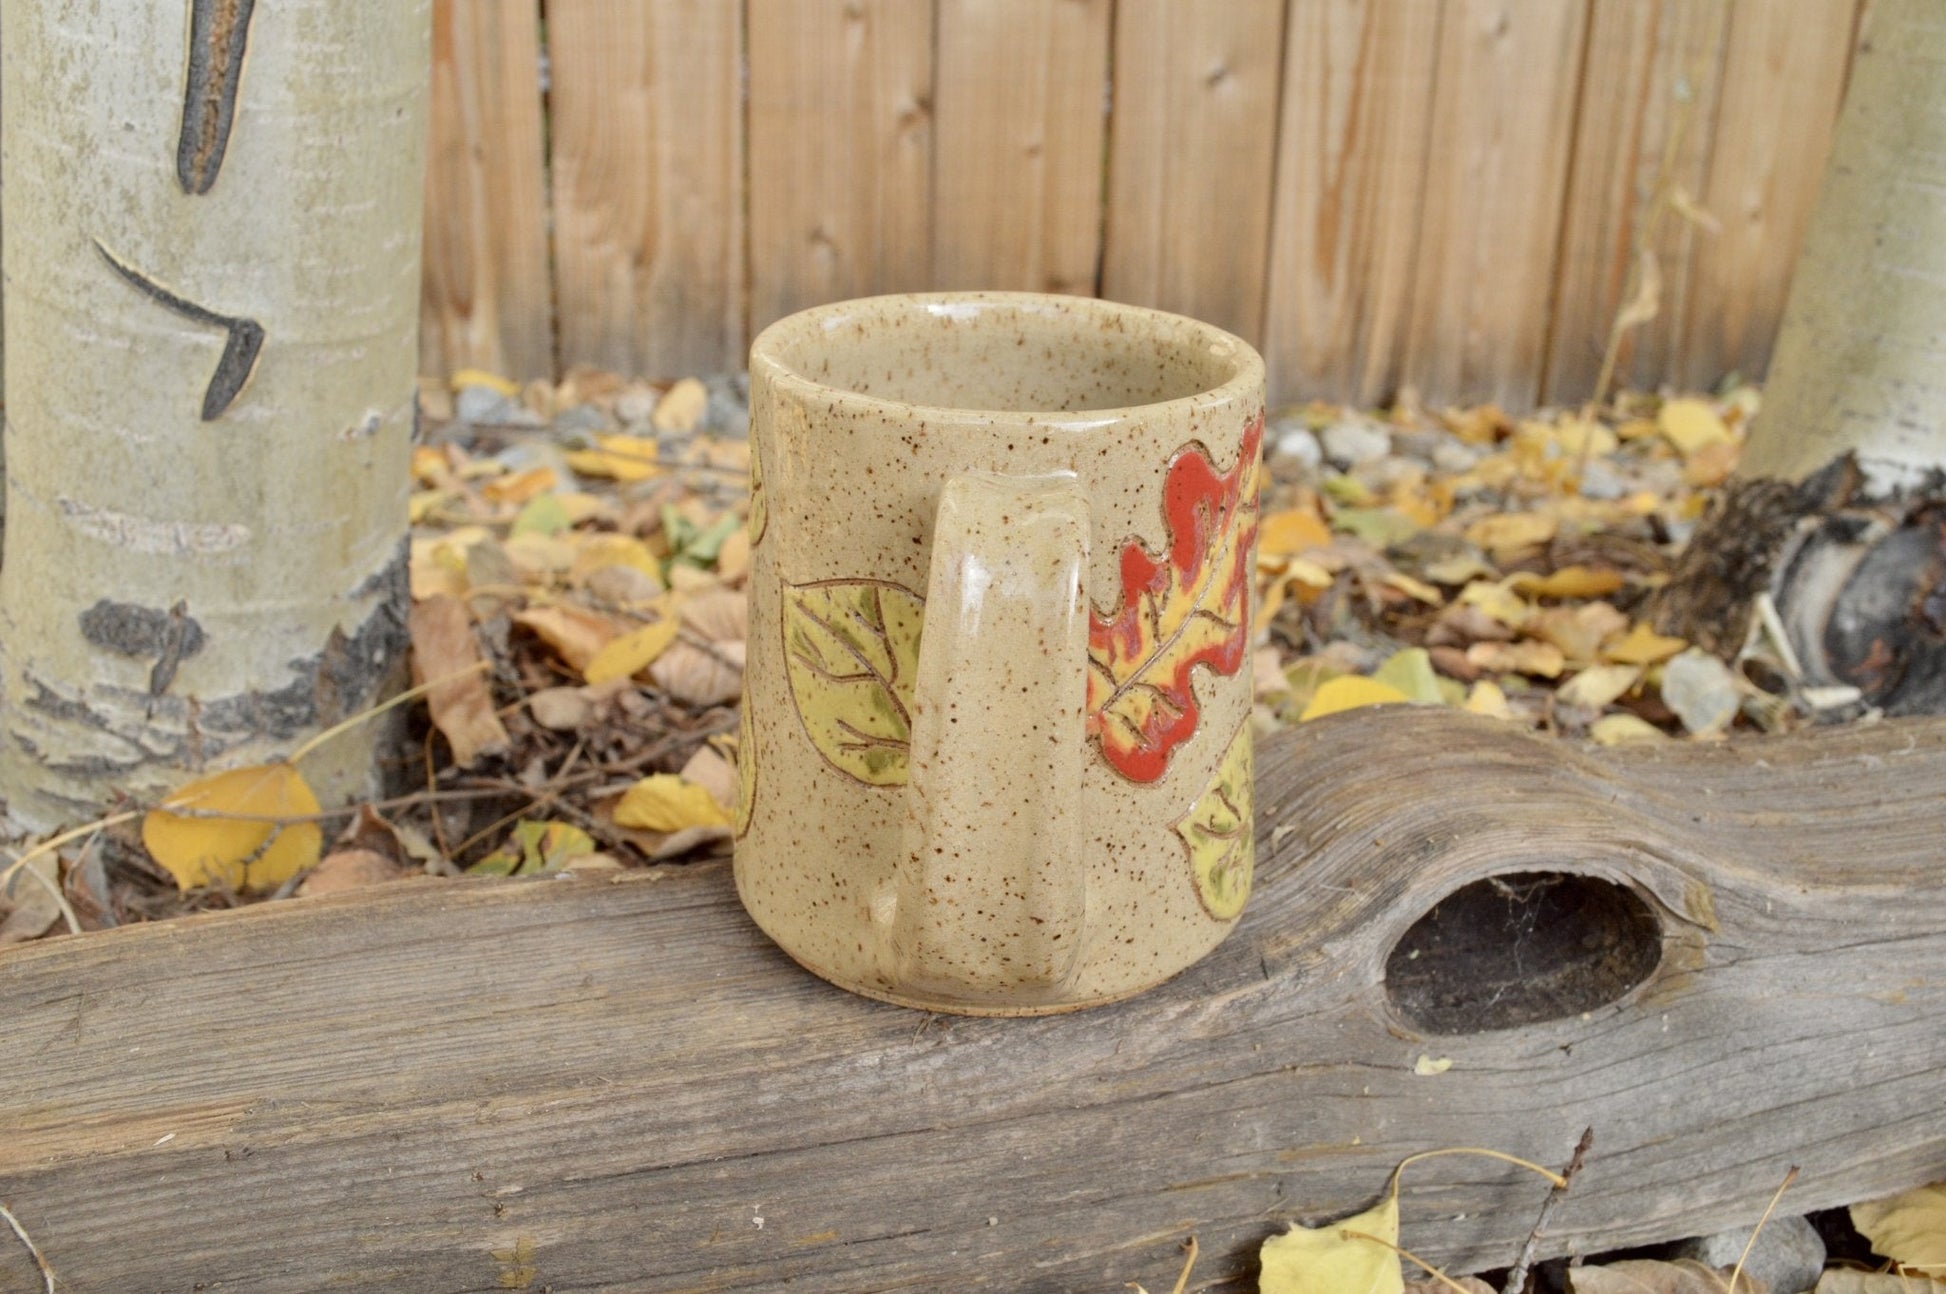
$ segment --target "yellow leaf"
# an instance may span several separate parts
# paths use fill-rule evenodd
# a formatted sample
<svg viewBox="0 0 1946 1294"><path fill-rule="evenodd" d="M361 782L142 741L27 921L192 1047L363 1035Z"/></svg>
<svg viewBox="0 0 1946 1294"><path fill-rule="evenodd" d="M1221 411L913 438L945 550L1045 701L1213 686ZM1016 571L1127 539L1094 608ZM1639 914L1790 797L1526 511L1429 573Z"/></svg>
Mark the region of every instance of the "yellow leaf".
<svg viewBox="0 0 1946 1294"><path fill-rule="evenodd" d="M675 641L680 630L680 622L674 614L665 614L663 619L647 624L613 639L599 649L583 671L585 681L590 684L598 684L635 675L648 667Z"/></svg>
<svg viewBox="0 0 1946 1294"><path fill-rule="evenodd" d="M1598 421L1576 417L1564 419L1554 430L1555 441L1567 455L1578 458L1584 456L1603 456L1613 453L1618 447L1619 442L1615 433Z"/></svg>
<svg viewBox="0 0 1946 1294"><path fill-rule="evenodd" d="M1444 699L1427 650L1423 648L1407 648L1393 653L1371 676L1372 681L1383 684L1396 690L1408 700L1424 704L1442 704Z"/></svg>
<svg viewBox="0 0 1946 1294"><path fill-rule="evenodd" d="M1300 584L1312 589L1321 590L1331 587L1335 577L1330 570L1316 562L1302 557L1294 557L1286 560L1282 565L1280 573L1286 580Z"/></svg>
<svg viewBox="0 0 1946 1294"><path fill-rule="evenodd" d="M1421 1053L1414 1064L1414 1073L1419 1076L1435 1076L1443 1073L1452 1068L1454 1061L1449 1057L1434 1058L1428 1054Z"/></svg>
<svg viewBox="0 0 1946 1294"><path fill-rule="evenodd" d="M532 631L545 642L570 666L585 673L601 649L618 635L618 627L604 617L570 607L557 606L532 608L513 615L514 622Z"/></svg>
<svg viewBox="0 0 1946 1294"><path fill-rule="evenodd" d="M1229 921L1241 913L1250 890L1254 860L1252 803L1253 791L1253 744L1248 723L1240 728L1221 761L1210 785L1186 814L1172 825L1186 846L1193 869L1198 897L1208 914L1217 921Z"/></svg>
<svg viewBox="0 0 1946 1294"><path fill-rule="evenodd" d="M1332 543L1331 531L1311 509L1297 508L1264 515L1260 523L1258 537L1259 553L1268 556L1293 556L1315 548L1327 547Z"/></svg>
<svg viewBox="0 0 1946 1294"><path fill-rule="evenodd" d="M1689 397L1669 400L1662 405L1658 415L1657 426L1663 436L1687 459L1709 445L1725 443L1732 439L1732 435L1710 401Z"/></svg>
<svg viewBox="0 0 1946 1294"><path fill-rule="evenodd" d="M1685 639L1657 634L1646 622L1637 622L1625 637L1601 649L1601 656L1606 660L1620 664L1651 664L1672 658L1688 647Z"/></svg>
<svg viewBox="0 0 1946 1294"><path fill-rule="evenodd" d="M1593 601L1570 607L1555 607L1534 613L1525 627L1526 634L1558 649L1565 659L1590 664L1599 658L1602 646L1619 635L1629 622L1624 614L1605 601Z"/></svg>
<svg viewBox="0 0 1946 1294"><path fill-rule="evenodd" d="M523 504L556 487L559 481L551 467L537 467L489 480L480 487L482 496L492 502Z"/></svg>
<svg viewBox="0 0 1946 1294"><path fill-rule="evenodd" d="M1536 513L1509 513L1485 517L1467 528L1466 539L1498 557L1549 542L1555 535L1559 524L1554 517Z"/></svg>
<svg viewBox="0 0 1946 1294"><path fill-rule="evenodd" d="M1397 1244L1399 1232L1397 1195L1389 1189L1384 1199L1370 1210L1313 1229L1294 1224L1289 1231L1265 1242L1260 1251L1261 1271L1259 1287L1261 1294L1403 1294L1404 1285L1398 1257L1393 1250L1375 1241L1345 1235L1348 1231L1376 1237L1390 1244Z"/></svg>
<svg viewBox="0 0 1946 1294"><path fill-rule="evenodd" d="M1328 715L1369 706L1410 702L1410 698L1396 688L1371 678L1352 675L1329 680L1318 686L1299 718L1299 723Z"/></svg>
<svg viewBox="0 0 1946 1294"><path fill-rule="evenodd" d="M1381 576L1380 583L1398 590L1419 601L1432 606L1442 606L1445 598L1436 587L1401 572L1393 571Z"/></svg>
<svg viewBox="0 0 1946 1294"><path fill-rule="evenodd" d="M679 380L662 395L652 411L651 421L654 428L661 431L688 432L694 430L706 410L709 396L707 387L698 379L691 377Z"/></svg>
<svg viewBox="0 0 1946 1294"><path fill-rule="evenodd" d="M472 875L532 875L563 870L576 859L596 853L595 841L584 831L568 823L522 820L516 824L508 839L497 849L465 870Z"/></svg>
<svg viewBox="0 0 1946 1294"><path fill-rule="evenodd" d="M509 398L518 397L521 389L519 384L492 372L477 368L467 367L454 372L450 380L450 387L456 392L471 386L483 386Z"/></svg>
<svg viewBox="0 0 1946 1294"><path fill-rule="evenodd" d="M1558 690L1557 696L1562 703L1591 710L1600 710L1623 695L1641 679L1641 666L1612 664L1592 666L1578 673Z"/></svg>
<svg viewBox="0 0 1946 1294"><path fill-rule="evenodd" d="M281 824L267 819L311 816L321 811L317 797L294 766L282 762L234 769L196 780L179 789L143 818L143 845L184 890L213 882L244 890L272 890L319 860L322 843L321 827L314 821ZM228 813L240 817L201 816Z"/></svg>
<svg viewBox="0 0 1946 1294"><path fill-rule="evenodd" d="M1475 683L1465 699L1463 709L1469 713L1510 721L1514 716L1504 691L1495 681L1483 679Z"/></svg>
<svg viewBox="0 0 1946 1294"><path fill-rule="evenodd" d="M1533 613L1533 609L1504 582L1476 580L1462 588L1459 598L1460 604L1476 607L1493 620L1510 629L1518 629L1524 625Z"/></svg>
<svg viewBox="0 0 1946 1294"><path fill-rule="evenodd" d="M1635 714L1619 713L1606 716L1594 723L1589 730L1589 737L1598 745L1609 747L1666 739L1664 733Z"/></svg>
<svg viewBox="0 0 1946 1294"><path fill-rule="evenodd" d="M659 448L655 438L629 435L624 433L601 433L592 438L599 448L570 451L565 457L570 468L585 475L610 479L626 484L648 479L659 474L662 470L658 460Z"/></svg>
<svg viewBox="0 0 1946 1294"><path fill-rule="evenodd" d="M1523 641L1514 643L1480 642L1467 647L1466 658L1470 664L1482 670L1498 673L1511 672L1545 678L1557 678L1566 666L1562 650L1549 642Z"/></svg>
<svg viewBox="0 0 1946 1294"><path fill-rule="evenodd" d="M1854 1225L1871 1243L1874 1251L1910 1270L1946 1278L1946 1182L1938 1182L1885 1199L1851 1206L1850 1213Z"/></svg>
<svg viewBox="0 0 1946 1294"><path fill-rule="evenodd" d="M834 768L872 786L904 785L907 779L910 717L923 615L922 600L898 585L880 581L841 581L784 587L784 638L793 700L813 745Z"/></svg>
<svg viewBox="0 0 1946 1294"><path fill-rule="evenodd" d="M1579 565L1569 565L1544 576L1533 572L1518 572L1508 579L1509 586L1527 596L1553 598L1590 598L1603 597L1623 587L1627 580L1622 572L1609 568L1595 568Z"/></svg>
<svg viewBox="0 0 1946 1294"><path fill-rule="evenodd" d="M625 792L613 813L614 821L621 826L667 833L700 826L729 826L730 818L706 788L674 774L656 774L639 780Z"/></svg>

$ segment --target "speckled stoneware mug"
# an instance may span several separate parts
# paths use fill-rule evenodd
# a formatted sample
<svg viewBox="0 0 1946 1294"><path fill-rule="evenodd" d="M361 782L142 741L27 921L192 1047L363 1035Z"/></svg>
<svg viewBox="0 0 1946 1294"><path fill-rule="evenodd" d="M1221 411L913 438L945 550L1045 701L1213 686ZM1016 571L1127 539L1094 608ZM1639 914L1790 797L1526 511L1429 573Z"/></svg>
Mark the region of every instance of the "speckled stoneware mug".
<svg viewBox="0 0 1946 1294"><path fill-rule="evenodd" d="M1215 947L1242 912L1253 866L1249 643L1263 399L1263 363L1246 342L1192 319L1090 299L1002 293L887 296L814 308L771 325L752 344L753 559L735 873L742 900L761 928L808 969L859 994L946 1012L1031 1015L1116 1000L1164 981Z"/></svg>

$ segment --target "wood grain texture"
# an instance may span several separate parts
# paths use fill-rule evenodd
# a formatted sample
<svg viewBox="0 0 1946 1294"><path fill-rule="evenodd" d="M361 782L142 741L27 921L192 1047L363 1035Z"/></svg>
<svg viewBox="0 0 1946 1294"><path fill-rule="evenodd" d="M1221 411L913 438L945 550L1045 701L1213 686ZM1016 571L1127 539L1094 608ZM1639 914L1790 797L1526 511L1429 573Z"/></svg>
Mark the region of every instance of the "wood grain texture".
<svg viewBox="0 0 1946 1294"><path fill-rule="evenodd" d="M1 950L0 1191L74 1293L204 1287L259 1292L346 1288L556 1290L1074 1290L1166 1281L1188 1232L1202 1239L1201 1279L1251 1289L1256 1246L1292 1218L1322 1219L1369 1204L1401 1155L1439 1145L1476 1144L1558 1163L1589 1123L1597 1144L1543 1247L1589 1251L1753 1221L1791 1162L1802 1166L1792 1207L1827 1207L1946 1176L1946 883L1936 845L1946 824L1946 720L1890 723L1752 743L1591 753L1462 715L1403 707L1324 719L1266 742L1259 764L1260 890L1235 935L1208 959L1165 987L1114 1008L1032 1020L940 1019L851 997L800 972L747 922L722 864L571 883L418 883ZM1660 964L1635 991L1581 1015L1474 1034L1416 1037L1389 1003L1381 967L1407 927L1462 883L1536 870L1606 877L1646 904L1661 932ZM1543 1189L1524 1173L1482 1161L1442 1158L1411 1169L1402 1200L1407 1243L1458 1271L1506 1262L1525 1237ZM32 1288L23 1253L0 1244L0 1288ZM1436 1077L1413 1072L1421 1054L1454 1062Z"/></svg>
<svg viewBox="0 0 1946 1294"><path fill-rule="evenodd" d="M555 364L541 91L538 0L440 0L435 4L420 346L422 372L439 376L470 365L519 379L553 376Z"/></svg>
<svg viewBox="0 0 1946 1294"><path fill-rule="evenodd" d="M932 6L896 0L752 0L749 7L751 323L753 332L787 313L826 302L885 292L924 290L931 280L933 19Z"/></svg>
<svg viewBox="0 0 1946 1294"><path fill-rule="evenodd" d="M1441 6L1439 1L1293 0L1288 20L1263 349L1274 401L1323 399L1372 404L1389 395L1402 379L1405 331L1411 305L1424 190Z"/></svg>
<svg viewBox="0 0 1946 1294"><path fill-rule="evenodd" d="M1615 315L1626 299L1639 244L1646 238L1659 185L1665 181L1700 204L1719 87L1731 0L1592 0L1589 41L1564 216L1543 400L1554 404L1577 404L1592 396ZM1674 369L1695 259L1709 254L1709 234L1673 210L1664 209L1648 245L1659 265L1660 309L1654 321L1628 331L1620 344L1616 377L1618 385L1652 389Z"/></svg>
<svg viewBox="0 0 1946 1294"><path fill-rule="evenodd" d="M1109 0L938 0L937 122L933 190L933 286L942 289L1011 289L1094 295L1098 285L1111 14Z"/></svg>
<svg viewBox="0 0 1946 1294"><path fill-rule="evenodd" d="M1752 379L1762 376L1781 316L1791 274L1811 216L1832 141L1852 46L1858 6L1853 0L1824 0L1812 5L1789 0L1733 0L1726 42L1720 96L1701 201L1723 227L1698 250L1673 377L1688 388L1710 388L1734 371Z"/></svg>
<svg viewBox="0 0 1946 1294"><path fill-rule="evenodd" d="M1113 84L1102 295L1187 314L1257 341L1261 333L1278 109L1283 0L1236 0L1216 7L1190 0L1122 0L1115 11Z"/></svg>
<svg viewBox="0 0 1946 1294"><path fill-rule="evenodd" d="M560 361L565 368L579 362L653 378L741 367L745 340L743 112L741 99L742 5L709 0L567 0L549 6L551 152Z"/></svg>
<svg viewBox="0 0 1946 1294"><path fill-rule="evenodd" d="M1530 4L1517 0L1446 0L1441 25L1421 235L1418 242L1405 366L1411 381L1440 400L1492 400L1509 407L1528 407L1538 395L1540 361L1544 356L1587 16L1586 0Z"/></svg>

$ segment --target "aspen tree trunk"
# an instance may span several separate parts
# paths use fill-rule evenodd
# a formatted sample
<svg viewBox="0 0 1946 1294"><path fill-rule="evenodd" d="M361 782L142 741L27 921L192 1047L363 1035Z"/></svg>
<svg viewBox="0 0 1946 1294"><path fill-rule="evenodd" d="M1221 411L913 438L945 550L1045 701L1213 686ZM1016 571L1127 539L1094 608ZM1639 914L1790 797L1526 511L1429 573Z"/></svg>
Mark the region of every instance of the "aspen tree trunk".
<svg viewBox="0 0 1946 1294"><path fill-rule="evenodd" d="M35 827L92 816L113 795L153 798L201 770L276 758L321 728L369 706L399 676L405 645L408 454L413 426L430 0L98 0L94 3L5 0L0 5L8 401L4 570L0 568L0 787L15 818ZM371 726L327 744L303 769L327 803L363 792L374 776Z"/></svg>
<svg viewBox="0 0 1946 1294"><path fill-rule="evenodd" d="M1779 610L1808 684L1858 686L1865 701L1899 714L1946 710L1946 428L1946 9L1933 0L1874 0L1858 49L1826 179L1792 283L1760 413L1737 479L1702 523L1657 608L1660 625L1729 655L1743 645L1754 600L1768 591Z"/></svg>

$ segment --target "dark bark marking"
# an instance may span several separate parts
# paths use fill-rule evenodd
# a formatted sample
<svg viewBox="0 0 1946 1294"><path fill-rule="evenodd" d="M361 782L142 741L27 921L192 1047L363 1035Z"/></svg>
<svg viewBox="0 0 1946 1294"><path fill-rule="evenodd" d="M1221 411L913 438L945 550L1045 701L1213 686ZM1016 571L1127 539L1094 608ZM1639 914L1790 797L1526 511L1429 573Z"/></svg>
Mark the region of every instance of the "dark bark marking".
<svg viewBox="0 0 1946 1294"><path fill-rule="evenodd" d="M193 0L186 72L186 83L177 158L178 178L186 195L208 194L219 175L234 121L235 107L243 67L254 0Z"/></svg>
<svg viewBox="0 0 1946 1294"><path fill-rule="evenodd" d="M81 613L78 621L84 639L94 645L132 657L156 657L149 681L149 694L157 698L166 692L182 660L199 652L207 640L199 623L188 615L185 601L177 601L167 612L134 604L113 602L103 599Z"/></svg>
<svg viewBox="0 0 1946 1294"><path fill-rule="evenodd" d="M246 317L223 315L176 295L114 256L98 239L95 246L103 258L123 279L156 302L195 323L225 329L226 346L206 391L201 413L202 421L214 421L222 415L240 392L252 373L265 339L265 331L259 323Z"/></svg>

